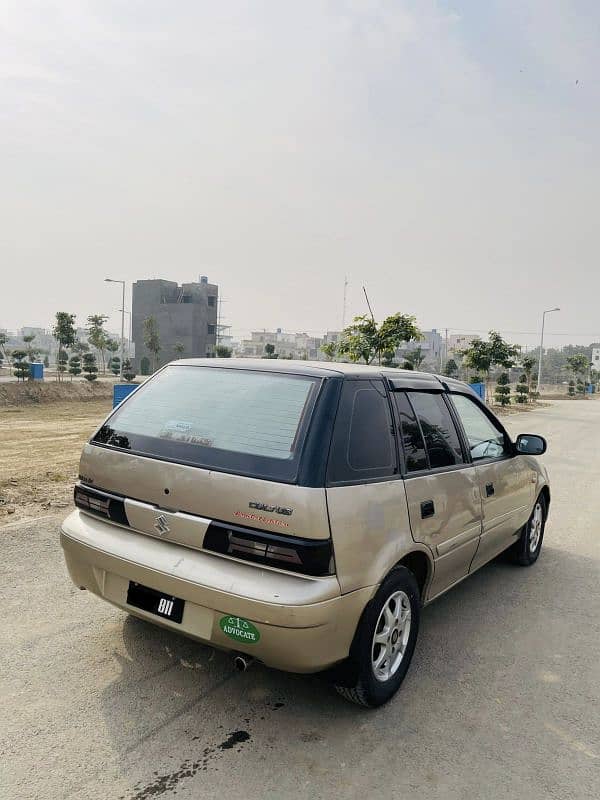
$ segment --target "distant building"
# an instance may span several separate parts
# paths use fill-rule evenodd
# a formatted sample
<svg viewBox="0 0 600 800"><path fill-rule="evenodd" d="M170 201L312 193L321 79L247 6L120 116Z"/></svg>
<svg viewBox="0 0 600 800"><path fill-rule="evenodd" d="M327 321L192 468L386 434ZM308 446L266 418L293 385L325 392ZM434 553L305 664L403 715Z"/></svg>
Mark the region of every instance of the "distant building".
<svg viewBox="0 0 600 800"><path fill-rule="evenodd" d="M592 369L596 370L596 371L600 372L600 347L593 347L592 350L591 363Z"/></svg>
<svg viewBox="0 0 600 800"><path fill-rule="evenodd" d="M266 345L273 345L275 354L280 358L288 358L304 360L319 360L324 358L320 350L323 341L321 337L310 336L305 333L286 333L279 328L274 331L263 330L259 331L252 331L249 339L245 339L238 343L236 354L242 357L263 357L266 353L265 349Z"/></svg>
<svg viewBox="0 0 600 800"><path fill-rule="evenodd" d="M451 334L448 338L448 358L454 357L462 350L469 348L474 340L481 337L477 334L462 333L458 334Z"/></svg>
<svg viewBox="0 0 600 800"><path fill-rule="evenodd" d="M414 351L420 348L425 358L422 366L426 366L439 371L442 357L444 344L443 339L436 329L422 332L423 336L422 340L403 343L396 351L396 359L401 362L409 352Z"/></svg>
<svg viewBox="0 0 600 800"><path fill-rule="evenodd" d="M205 276L201 276L199 281L180 285L176 282L161 279L141 280L132 284L132 337L135 347L134 367L138 374L150 374L154 356L144 344L143 323L149 317L154 317L159 328L160 350L157 366L180 357L214 357L215 351L217 327L218 286L210 283ZM180 355L173 349L177 343L184 345Z"/></svg>

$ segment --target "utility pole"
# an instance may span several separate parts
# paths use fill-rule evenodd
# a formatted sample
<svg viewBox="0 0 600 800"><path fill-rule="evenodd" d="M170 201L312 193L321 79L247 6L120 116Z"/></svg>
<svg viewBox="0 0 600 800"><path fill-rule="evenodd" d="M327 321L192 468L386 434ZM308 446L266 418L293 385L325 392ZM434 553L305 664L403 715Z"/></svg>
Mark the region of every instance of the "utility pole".
<svg viewBox="0 0 600 800"><path fill-rule="evenodd" d="M347 295L348 279L346 275L344 280L343 301L342 324L342 330L344 330L345 326L346 315L347 307Z"/></svg>
<svg viewBox="0 0 600 800"><path fill-rule="evenodd" d="M541 334L540 347L538 369L537 392L540 393L541 391L542 361L543 355L544 327L545 329L545 317L547 313L550 313L561 310L557 307L552 309L546 310L543 312L542 321Z"/></svg>
<svg viewBox="0 0 600 800"><path fill-rule="evenodd" d="M105 278L105 282L118 283L122 284L122 294L121 317L121 343L120 354L121 352L120 361L120 374L119 376L122 383L123 377L124 346L124 328L125 306L125 280L117 280L109 278Z"/></svg>

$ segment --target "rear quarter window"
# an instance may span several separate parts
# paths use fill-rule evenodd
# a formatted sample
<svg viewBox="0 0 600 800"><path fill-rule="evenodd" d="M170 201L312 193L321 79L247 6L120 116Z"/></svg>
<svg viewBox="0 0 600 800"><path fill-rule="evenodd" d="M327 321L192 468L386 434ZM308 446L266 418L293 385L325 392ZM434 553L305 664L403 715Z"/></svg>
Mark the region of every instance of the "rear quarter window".
<svg viewBox="0 0 600 800"><path fill-rule="evenodd" d="M357 483L393 476L397 471L395 446L390 408L383 381L347 380L344 384L336 419L328 468L328 483L353 482Z"/></svg>

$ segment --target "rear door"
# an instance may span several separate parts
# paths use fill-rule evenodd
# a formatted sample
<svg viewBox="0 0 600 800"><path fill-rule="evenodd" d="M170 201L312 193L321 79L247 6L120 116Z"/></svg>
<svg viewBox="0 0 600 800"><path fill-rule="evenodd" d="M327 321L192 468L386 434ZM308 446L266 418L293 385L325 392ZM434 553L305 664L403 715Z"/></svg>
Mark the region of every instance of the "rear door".
<svg viewBox="0 0 600 800"><path fill-rule="evenodd" d="M474 570L508 547L528 518L532 509L536 475L528 465L525 457L515 453L509 437L497 420L474 399L466 395L454 394L450 397L464 431L478 479L482 499L483 521L481 540L471 567Z"/></svg>
<svg viewBox="0 0 600 800"><path fill-rule="evenodd" d="M398 466L391 406L383 379L345 379L334 428L327 472L327 502L338 578L343 593L377 583L398 560L406 540L410 541L410 528L403 483Z"/></svg>
<svg viewBox="0 0 600 800"><path fill-rule="evenodd" d="M434 558L434 574L428 600L432 598L467 575L478 544L481 531L481 507L478 477L463 448L447 402L442 392L399 391L393 394L399 421L400 436L404 455L405 487L413 539L430 547Z"/></svg>

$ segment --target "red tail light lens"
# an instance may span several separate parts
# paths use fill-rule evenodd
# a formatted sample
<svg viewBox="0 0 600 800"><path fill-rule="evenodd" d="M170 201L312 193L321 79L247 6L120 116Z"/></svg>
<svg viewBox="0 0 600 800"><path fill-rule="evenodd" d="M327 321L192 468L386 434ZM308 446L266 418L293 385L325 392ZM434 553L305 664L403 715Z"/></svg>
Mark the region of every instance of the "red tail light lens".
<svg viewBox="0 0 600 800"><path fill-rule="evenodd" d="M203 544L204 549L241 559L313 576L321 576L332 574L334 570L331 539L315 540L289 536L283 536L227 524L212 522L206 532Z"/></svg>

